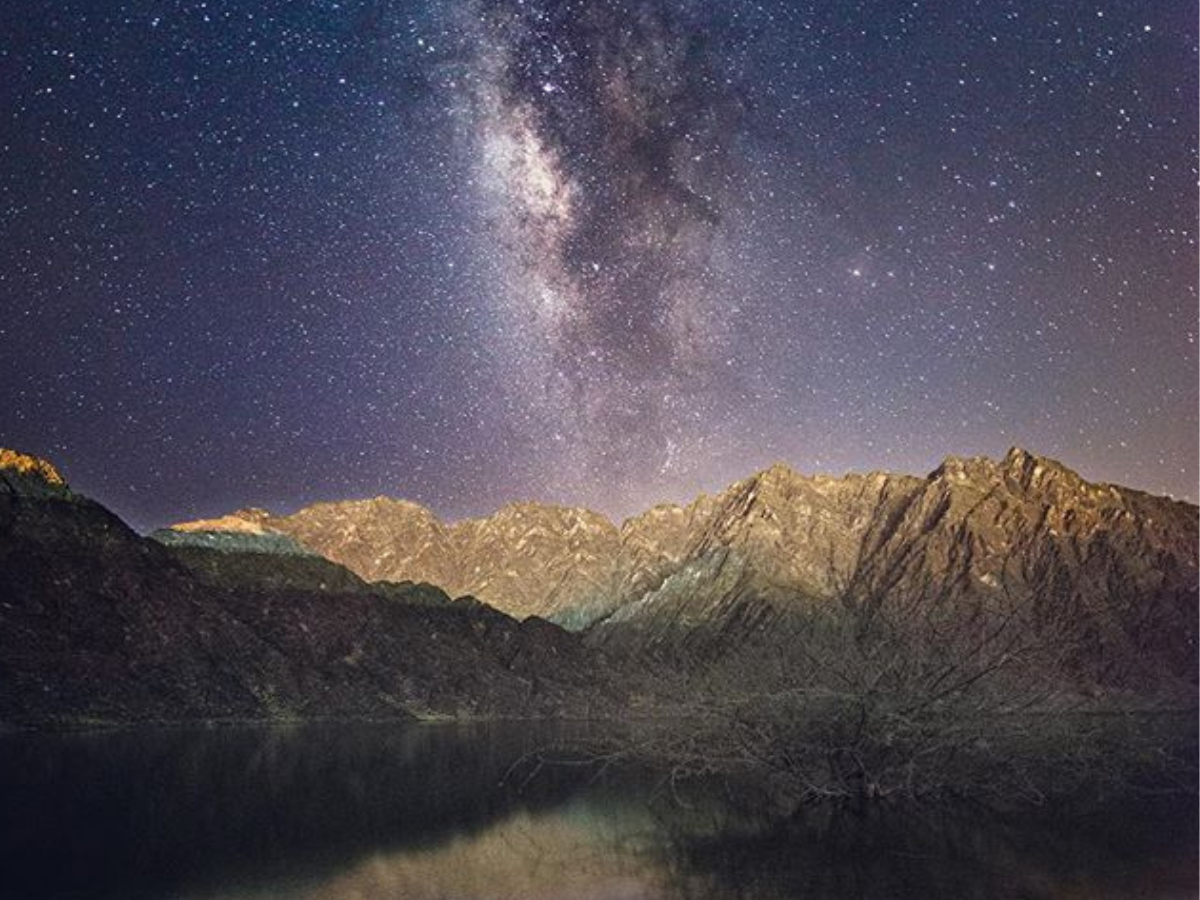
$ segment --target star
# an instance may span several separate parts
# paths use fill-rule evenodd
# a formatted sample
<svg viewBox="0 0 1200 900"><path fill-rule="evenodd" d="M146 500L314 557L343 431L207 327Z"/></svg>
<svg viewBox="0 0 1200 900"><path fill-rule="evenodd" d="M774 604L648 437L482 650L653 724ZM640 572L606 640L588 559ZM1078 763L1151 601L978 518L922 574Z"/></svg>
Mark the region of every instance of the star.
<svg viewBox="0 0 1200 900"><path fill-rule="evenodd" d="M1195 66L1196 23L1182 4L1157 0L1137 6L1057 4L1035 17L1007 4L983 4L969 18L936 6L922 12L764 0L449 0L298 6L273 0L251 6L133 1L102 9L78 0L31 0L1 57L6 128L0 130L0 355L4 442L59 462L73 482L143 528L257 504L286 510L315 500L388 494L424 502L446 518L487 512L517 497L592 506L618 519L659 500L686 501L781 459L802 470L929 470L946 454L1003 453L1013 442L1062 458L1089 477L1197 497L1197 313L1195 163L1197 99L1178 79Z"/></svg>

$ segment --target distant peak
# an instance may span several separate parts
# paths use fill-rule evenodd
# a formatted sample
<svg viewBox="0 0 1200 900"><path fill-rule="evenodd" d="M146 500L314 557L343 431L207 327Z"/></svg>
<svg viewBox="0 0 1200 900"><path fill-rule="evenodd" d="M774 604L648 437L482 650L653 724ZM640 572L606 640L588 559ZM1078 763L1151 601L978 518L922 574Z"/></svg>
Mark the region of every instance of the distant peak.
<svg viewBox="0 0 1200 900"><path fill-rule="evenodd" d="M796 470L788 464L782 461L776 461L763 470L763 474L778 477L790 477L797 474Z"/></svg>
<svg viewBox="0 0 1200 900"><path fill-rule="evenodd" d="M999 460L984 456L947 456L929 478L963 482L992 482L1005 479L1021 484L1025 489L1038 488L1054 483L1065 486L1078 485L1084 481L1078 474L1056 460L1032 453L1022 448L1014 446Z"/></svg>
<svg viewBox="0 0 1200 900"><path fill-rule="evenodd" d="M786 463L777 461L753 476L753 480L760 485L780 484L790 482L802 477L796 470Z"/></svg>
<svg viewBox="0 0 1200 900"><path fill-rule="evenodd" d="M505 503L496 510L497 514L507 513L510 514L523 514L537 512L547 510L555 510L560 508L551 504L545 504L529 500L513 500Z"/></svg>
<svg viewBox="0 0 1200 900"><path fill-rule="evenodd" d="M305 507L298 511L294 515L326 509L364 509L389 512L398 510L426 515L433 515L427 508L418 503L385 495L378 495L374 497L355 499L320 501Z"/></svg>
<svg viewBox="0 0 1200 900"><path fill-rule="evenodd" d="M0 470L6 470L23 476L35 478L50 486L60 488L67 488L66 483L54 465L47 461L38 457L5 448L0 448Z"/></svg>
<svg viewBox="0 0 1200 900"><path fill-rule="evenodd" d="M1019 465L1024 465L1030 461L1037 458L1037 456L1020 447L1012 446L1005 455L1002 462L1008 467Z"/></svg>
<svg viewBox="0 0 1200 900"><path fill-rule="evenodd" d="M1057 460L1030 452L1022 448L1013 446L1007 453L1001 463L1006 468L1010 470L1017 469L1030 469L1038 467L1047 470L1052 470L1063 473L1075 474L1070 468Z"/></svg>
<svg viewBox="0 0 1200 900"><path fill-rule="evenodd" d="M211 519L205 519L179 523L172 525L169 530L179 532L223 532L261 534L267 531L260 519L245 515L245 510L233 514Z"/></svg>
<svg viewBox="0 0 1200 900"><path fill-rule="evenodd" d="M1035 469L1069 472L1070 470L1058 461L1032 453L1022 448L1015 447L1010 448L999 464L1010 473L1023 472L1029 472Z"/></svg>

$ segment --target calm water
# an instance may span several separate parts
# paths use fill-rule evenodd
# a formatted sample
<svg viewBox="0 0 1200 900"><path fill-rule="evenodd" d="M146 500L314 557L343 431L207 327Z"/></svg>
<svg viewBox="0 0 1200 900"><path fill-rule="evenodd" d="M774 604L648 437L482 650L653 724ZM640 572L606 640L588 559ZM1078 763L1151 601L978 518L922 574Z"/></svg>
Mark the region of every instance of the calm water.
<svg viewBox="0 0 1200 900"><path fill-rule="evenodd" d="M511 768L524 754L556 736L543 726L372 726L134 732L0 737L0 896L7 898L186 898L190 900L463 900L513 898L524 900L616 900L750 898L965 900L972 898L1061 898L1065 900L1172 900L1196 897L1196 810L1184 804L1131 809L1066 820L1045 813L1002 819L971 810L874 814L866 818L823 812L781 827L767 825L711 796L684 808L629 776L597 782L577 769L543 770L527 781L528 767Z"/></svg>

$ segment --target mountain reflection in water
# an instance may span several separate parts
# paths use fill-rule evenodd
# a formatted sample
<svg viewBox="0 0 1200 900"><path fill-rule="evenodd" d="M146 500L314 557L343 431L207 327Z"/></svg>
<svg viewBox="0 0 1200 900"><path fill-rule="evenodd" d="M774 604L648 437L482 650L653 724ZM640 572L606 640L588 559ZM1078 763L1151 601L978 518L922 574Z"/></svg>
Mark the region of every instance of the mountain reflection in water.
<svg viewBox="0 0 1200 900"><path fill-rule="evenodd" d="M1179 900L1197 895L1195 803L1163 802L1070 818L1040 810L1009 816L988 815L969 807L874 811L864 816L820 808L786 823L768 824L726 804L720 790L691 798L686 808L654 792L645 779L615 775L597 783L581 768L542 769L528 781L512 765L528 752L562 737L562 726L511 723L464 726L323 726L0 736L0 896L15 898L187 898L191 900L443 900L539 900L789 898L844 900L876 898L1061 898Z"/></svg>

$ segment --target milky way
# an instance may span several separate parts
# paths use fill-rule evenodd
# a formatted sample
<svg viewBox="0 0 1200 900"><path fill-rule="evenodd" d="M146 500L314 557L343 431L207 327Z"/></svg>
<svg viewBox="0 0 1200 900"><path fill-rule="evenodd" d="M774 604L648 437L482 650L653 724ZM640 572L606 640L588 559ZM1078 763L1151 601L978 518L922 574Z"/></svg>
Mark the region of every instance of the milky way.
<svg viewBox="0 0 1200 900"><path fill-rule="evenodd" d="M804 471L929 470L948 454L1001 454L1013 444L1062 459L1089 477L1197 498L1197 39L1194 7L1171 0L856 3L842 0L450 0L341 3L39 0L0 9L0 443L54 459L72 482L144 527L255 504L283 511L319 499L390 494L427 503L446 518L486 512L515 498L588 505L619 517L661 500L686 500L781 459Z"/></svg>
<svg viewBox="0 0 1200 900"><path fill-rule="evenodd" d="M620 495L637 484L639 473L654 474L677 463L677 444L720 429L714 421L692 428L686 418L708 399L724 337L712 257L736 175L735 151L742 109L727 47L720 55L710 46L715 24L695 11L661 2L491 4L466 7L461 32L469 36L465 134L477 159L490 227L483 230L504 249L502 302L508 305L512 355L508 380L520 386L521 400L548 406L563 451L543 459L571 479L582 469Z"/></svg>

